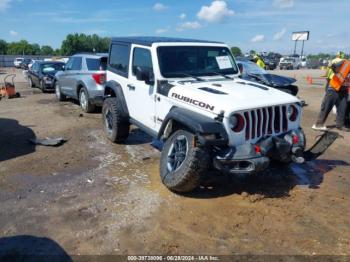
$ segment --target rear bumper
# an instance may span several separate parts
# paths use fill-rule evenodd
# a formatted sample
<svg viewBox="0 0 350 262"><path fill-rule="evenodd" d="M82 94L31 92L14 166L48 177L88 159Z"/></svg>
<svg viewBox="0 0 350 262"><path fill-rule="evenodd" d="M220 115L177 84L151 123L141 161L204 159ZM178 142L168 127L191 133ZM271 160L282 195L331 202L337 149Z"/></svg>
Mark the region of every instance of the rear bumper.
<svg viewBox="0 0 350 262"><path fill-rule="evenodd" d="M51 90L55 89L54 88L54 83L52 80L52 83L44 83L46 89Z"/></svg>
<svg viewBox="0 0 350 262"><path fill-rule="evenodd" d="M101 106L103 105L104 97L102 96L96 96L91 98L90 97L90 102L95 105L97 106Z"/></svg>
<svg viewBox="0 0 350 262"><path fill-rule="evenodd" d="M91 87L89 88L88 89L90 99L89 97L90 104L91 103L97 106L101 106L103 105L104 97L104 86L100 85L96 85L94 88Z"/></svg>
<svg viewBox="0 0 350 262"><path fill-rule="evenodd" d="M213 161L215 168L226 173L237 174L235 173L244 174L250 174L260 172L268 168L271 160L275 160L286 163L293 161L297 163L303 163L304 161L303 155L305 147L305 137L301 129L297 130L294 130L280 136L274 137L269 137L261 140L256 144L246 144L230 148L224 148L218 151Z"/></svg>

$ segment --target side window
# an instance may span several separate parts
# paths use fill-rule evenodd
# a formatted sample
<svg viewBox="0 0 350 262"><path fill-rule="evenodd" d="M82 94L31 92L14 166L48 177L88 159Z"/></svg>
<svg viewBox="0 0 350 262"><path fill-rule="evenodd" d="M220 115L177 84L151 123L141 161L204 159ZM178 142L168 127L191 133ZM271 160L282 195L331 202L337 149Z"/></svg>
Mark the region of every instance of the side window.
<svg viewBox="0 0 350 262"><path fill-rule="evenodd" d="M65 67L67 71L70 70L72 70L72 66L75 59L76 58L70 58L67 63Z"/></svg>
<svg viewBox="0 0 350 262"><path fill-rule="evenodd" d="M142 48L136 48L134 49L133 58L132 69L133 75L136 75L136 68L139 67L143 69L145 69L152 73L153 70L151 54L150 50Z"/></svg>
<svg viewBox="0 0 350 262"><path fill-rule="evenodd" d="M87 58L86 61L87 67L89 71L93 71L106 70L107 58L108 57L102 57L100 58Z"/></svg>
<svg viewBox="0 0 350 262"><path fill-rule="evenodd" d="M35 69L34 67L33 71L38 72L39 72L39 65L37 62L35 65Z"/></svg>
<svg viewBox="0 0 350 262"><path fill-rule="evenodd" d="M110 55L109 66L116 71L116 73L120 74L127 77L128 75L129 60L130 54L130 49L128 45L117 44L113 44L111 48Z"/></svg>
<svg viewBox="0 0 350 262"><path fill-rule="evenodd" d="M71 70L81 70L82 66L82 57L75 57L72 64Z"/></svg>

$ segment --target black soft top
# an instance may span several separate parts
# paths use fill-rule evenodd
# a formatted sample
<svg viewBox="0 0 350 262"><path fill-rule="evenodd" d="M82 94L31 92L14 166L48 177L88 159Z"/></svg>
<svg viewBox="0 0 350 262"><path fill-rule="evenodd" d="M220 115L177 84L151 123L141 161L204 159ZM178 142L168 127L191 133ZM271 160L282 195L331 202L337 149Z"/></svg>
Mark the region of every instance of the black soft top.
<svg viewBox="0 0 350 262"><path fill-rule="evenodd" d="M147 46L152 46L152 44L157 43L179 43L177 42L186 43L192 42L197 43L205 43L224 44L221 42L210 41L191 39L178 38L162 37L116 37L112 38L112 43L121 42L133 44L135 44Z"/></svg>

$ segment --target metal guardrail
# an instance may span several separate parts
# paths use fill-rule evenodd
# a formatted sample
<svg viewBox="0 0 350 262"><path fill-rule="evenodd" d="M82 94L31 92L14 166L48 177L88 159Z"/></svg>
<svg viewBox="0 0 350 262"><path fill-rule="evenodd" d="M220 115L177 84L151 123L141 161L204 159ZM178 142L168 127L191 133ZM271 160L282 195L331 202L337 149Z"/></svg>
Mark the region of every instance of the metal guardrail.
<svg viewBox="0 0 350 262"><path fill-rule="evenodd" d="M27 58L35 60L42 60L47 58L51 58L53 56L49 56L31 55L26 55L22 56L20 55L0 55L0 67L14 67L14 62L15 58Z"/></svg>

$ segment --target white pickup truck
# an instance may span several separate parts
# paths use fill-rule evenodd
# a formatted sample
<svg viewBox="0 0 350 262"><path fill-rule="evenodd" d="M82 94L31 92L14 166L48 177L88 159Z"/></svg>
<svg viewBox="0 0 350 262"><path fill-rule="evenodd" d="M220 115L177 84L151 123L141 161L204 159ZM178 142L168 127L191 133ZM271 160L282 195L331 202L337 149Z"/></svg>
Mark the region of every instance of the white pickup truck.
<svg viewBox="0 0 350 262"><path fill-rule="evenodd" d="M287 163L291 162L304 163L305 138L300 125L302 110L300 102L296 97L266 86L241 79L238 68L228 46L222 43L171 38L130 37L128 38L113 38L111 43L107 71L107 81L105 87L105 98L102 111L103 125L107 137L113 142L122 143L128 138L131 123L163 142L160 164L160 174L162 182L170 189L177 192L190 192L200 184L203 173L211 167L230 173L252 173L262 171L268 167L271 159Z"/></svg>
<svg viewBox="0 0 350 262"><path fill-rule="evenodd" d="M279 65L280 70L284 70L282 69L289 70L293 70L302 68L302 62L300 58L298 57L283 57L285 58L281 58Z"/></svg>

